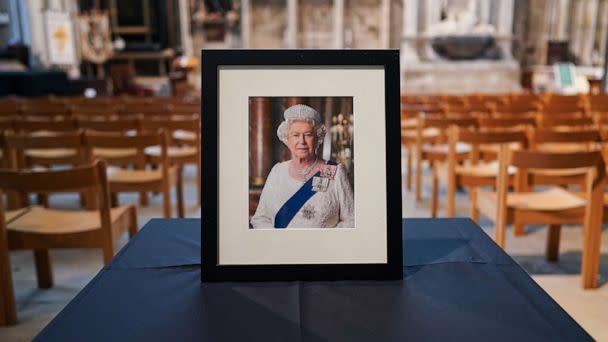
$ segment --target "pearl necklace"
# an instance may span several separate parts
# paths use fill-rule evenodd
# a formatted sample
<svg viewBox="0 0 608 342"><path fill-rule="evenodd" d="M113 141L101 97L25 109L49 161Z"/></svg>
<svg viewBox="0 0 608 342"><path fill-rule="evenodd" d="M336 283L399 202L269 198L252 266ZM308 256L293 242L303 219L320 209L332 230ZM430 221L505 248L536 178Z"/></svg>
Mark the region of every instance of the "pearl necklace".
<svg viewBox="0 0 608 342"><path fill-rule="evenodd" d="M295 172L302 177L306 177L316 165L318 161L318 158L315 158L315 161L308 167L304 169L300 169L296 166L295 166L292 161L291 165L294 169Z"/></svg>

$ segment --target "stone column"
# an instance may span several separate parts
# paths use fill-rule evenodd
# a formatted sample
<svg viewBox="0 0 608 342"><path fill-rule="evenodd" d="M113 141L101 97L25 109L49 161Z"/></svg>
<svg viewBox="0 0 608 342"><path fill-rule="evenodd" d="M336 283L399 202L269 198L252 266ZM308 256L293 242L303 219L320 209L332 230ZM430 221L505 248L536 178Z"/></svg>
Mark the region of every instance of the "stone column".
<svg viewBox="0 0 608 342"><path fill-rule="evenodd" d="M390 0L381 0L380 13L380 32L379 36L380 44L380 48L387 49L390 45Z"/></svg>
<svg viewBox="0 0 608 342"><path fill-rule="evenodd" d="M180 34L181 44L185 55L192 56L194 51L193 52L192 33L191 35L190 19L191 15L189 5L187 0L179 0L179 16ZM200 51L197 51L196 56L198 59L200 56Z"/></svg>
<svg viewBox="0 0 608 342"><path fill-rule="evenodd" d="M288 48L295 48L299 45L297 40L298 38L298 14L297 10L298 6L298 0L287 0L287 33L285 38L286 40L284 45Z"/></svg>
<svg viewBox="0 0 608 342"><path fill-rule="evenodd" d="M584 4L582 0L573 0L572 13L570 36L570 50L574 52L579 58L582 47L582 26L584 11Z"/></svg>
<svg viewBox="0 0 608 342"><path fill-rule="evenodd" d="M601 0L599 7L600 17L599 15L600 21L596 24L598 24L600 28L598 40L599 50L599 55L602 61L604 60L606 53L606 47L608 31L608 0Z"/></svg>
<svg viewBox="0 0 608 342"><path fill-rule="evenodd" d="M570 0L558 0L556 18L554 18L555 32L555 39L562 41L567 39L568 35L567 31L568 23L569 16Z"/></svg>
<svg viewBox="0 0 608 342"><path fill-rule="evenodd" d="M511 47L513 26L514 0L500 0L498 4L498 13L496 26L497 30L497 34L499 38L499 44L503 55L505 59L512 59Z"/></svg>
<svg viewBox="0 0 608 342"><path fill-rule="evenodd" d="M489 24L490 22L490 12L491 2L487 0L482 0L477 2L479 14L479 21L483 24Z"/></svg>
<svg viewBox="0 0 608 342"><path fill-rule="evenodd" d="M243 48L251 48L251 22L250 15L251 9L250 0L241 0L241 33Z"/></svg>
<svg viewBox="0 0 608 342"><path fill-rule="evenodd" d="M582 36L580 58L581 65L592 65L592 55L595 39L598 4L598 0L586 0L583 9Z"/></svg>
<svg viewBox="0 0 608 342"><path fill-rule="evenodd" d="M419 58L417 48L418 24L418 12L419 0L403 0L403 25L401 45L401 67L403 68L407 62L418 62Z"/></svg>
<svg viewBox="0 0 608 342"><path fill-rule="evenodd" d="M423 2L424 16L423 14L424 25L423 29L424 33L424 54L426 59L432 60L436 60L439 58L432 48L429 40L430 36L429 28L434 24L440 21L440 0L427 0Z"/></svg>
<svg viewBox="0 0 608 342"><path fill-rule="evenodd" d="M272 146L271 142L272 134L271 130L272 126L271 108L269 98L256 97L249 99L249 111L250 133L249 137L250 151L250 184L260 186L264 184L266 176L270 173L272 158Z"/></svg>
<svg viewBox="0 0 608 342"><path fill-rule="evenodd" d="M334 48L339 49L344 48L344 0L334 0L334 8L333 13L334 17L333 22L334 25L333 29L334 33Z"/></svg>

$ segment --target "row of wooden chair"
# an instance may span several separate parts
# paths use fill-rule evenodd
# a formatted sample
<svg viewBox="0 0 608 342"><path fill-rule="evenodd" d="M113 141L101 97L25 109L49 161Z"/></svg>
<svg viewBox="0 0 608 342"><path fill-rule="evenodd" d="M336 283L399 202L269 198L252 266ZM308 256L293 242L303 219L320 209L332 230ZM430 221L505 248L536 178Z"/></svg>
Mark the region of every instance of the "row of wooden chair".
<svg viewBox="0 0 608 342"><path fill-rule="evenodd" d="M74 132L79 129L106 132L114 132L122 134L137 132L155 132L161 129L165 130L170 137L168 148L168 158L170 163L182 166L191 164L195 166L197 171L197 182L198 202L199 206L202 199L200 187L201 181L200 119L197 114L192 116L169 117L150 119L129 118L112 120L71 119L48 122L43 120L0 120L0 131L10 130L18 132L37 134L47 134L61 132ZM49 149L51 150L31 149L26 152L28 164L25 166L40 165L47 166L64 163L75 165L71 159L75 156L75 150L66 147L60 148ZM126 166L136 158L136 150L132 148L123 149L115 148L95 148L94 153L95 157L102 158L115 165ZM143 152L144 164L156 165L160 155L160 150L158 146L148 146ZM141 205L147 205L146 197L143 193Z"/></svg>
<svg viewBox="0 0 608 342"><path fill-rule="evenodd" d="M464 96L446 95L428 96L402 95L402 109L412 111L438 112L442 111L463 112L479 111L484 112L519 112L543 110L547 112L571 112L575 111L592 112L608 112L608 95L588 95L566 96L545 94L541 95L533 94L512 94L490 95L473 94Z"/></svg>
<svg viewBox="0 0 608 342"><path fill-rule="evenodd" d="M505 228L507 223L514 223L514 231L521 235L524 225L534 223L551 225L547 250L547 258L554 261L557 257L560 224L583 224L585 235L582 270L582 282L584 289L597 286L597 265L602 218L608 221L608 214L603 216L604 206L603 197L597 195L598 190L603 193L605 168L601 148L602 137L598 129L570 130L559 130L543 128L496 130L480 129L475 120L453 122L448 127L448 144L423 145L418 151L419 160L430 160L432 167L432 189L431 212L434 217L437 213L440 170L439 163L446 162L447 201L447 217L455 214L455 192L457 187L468 187L471 201L471 217L478 221L480 212L497 222L496 241L500 246L505 247ZM586 190L581 193L572 193L564 189L571 185L577 185ZM539 193L530 191L537 185L552 186ZM478 189L489 186L497 188L496 192L484 192ZM508 187L513 187L518 193L507 193ZM494 160L498 154L499 161ZM417 179L420 173L418 168Z"/></svg>
<svg viewBox="0 0 608 342"><path fill-rule="evenodd" d="M181 164L173 162L168 156L168 140L166 132L161 130L155 133L149 132L144 132L133 134L110 133L89 131L83 132L68 132L49 135L16 134L6 133L1 137L4 153L11 169L21 170L31 168L40 158L31 151L41 154L45 151L70 151L65 154L57 153L53 160L47 157L43 159L45 166L56 165L81 165L89 163L95 159L100 158L110 165L108 169L108 176L109 188L112 195L113 203L117 205L117 194L124 192L137 192L141 193L156 192L161 193L163 197L163 213L165 217L171 217L171 211L170 188L176 188L177 199L178 217L184 217L184 206L182 186ZM158 148L159 153L154 162L156 169L146 169L147 160L145 150L151 147ZM24 198L13 201L12 207L24 205ZM85 196L85 204L90 208L96 205ZM107 156L100 156L100 151L105 152ZM126 164L135 168L124 168Z"/></svg>

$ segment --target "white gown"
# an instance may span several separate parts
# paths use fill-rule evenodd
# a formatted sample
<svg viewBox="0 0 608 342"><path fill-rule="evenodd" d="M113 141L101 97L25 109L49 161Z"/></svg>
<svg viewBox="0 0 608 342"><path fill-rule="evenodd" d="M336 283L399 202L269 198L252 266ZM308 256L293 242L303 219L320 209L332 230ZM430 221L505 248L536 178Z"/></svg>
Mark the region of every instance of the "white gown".
<svg viewBox="0 0 608 342"><path fill-rule="evenodd" d="M290 222L286 228L355 228L354 217L354 205L353 192L350 185L345 168L342 164L338 164L334 179L330 179L326 191L318 191L304 204ZM289 161L285 161L276 164L269 173L256 211L251 220L252 228L274 228L274 220L275 216L284 203L296 193L305 182L294 179L289 173Z"/></svg>

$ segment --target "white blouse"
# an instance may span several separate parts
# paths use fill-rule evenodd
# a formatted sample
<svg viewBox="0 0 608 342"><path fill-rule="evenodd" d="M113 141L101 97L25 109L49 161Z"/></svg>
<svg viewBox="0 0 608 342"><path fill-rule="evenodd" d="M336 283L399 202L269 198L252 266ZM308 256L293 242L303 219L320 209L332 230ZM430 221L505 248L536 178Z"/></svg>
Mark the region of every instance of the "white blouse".
<svg viewBox="0 0 608 342"><path fill-rule="evenodd" d="M354 205L353 192L345 168L342 164L338 164L334 179L330 179L326 191L318 191L303 205L286 228L354 228ZM274 218L278 211L302 186L306 182L294 179L289 172L289 161L284 161L276 164L269 173L256 211L250 222L253 228L274 228Z"/></svg>

